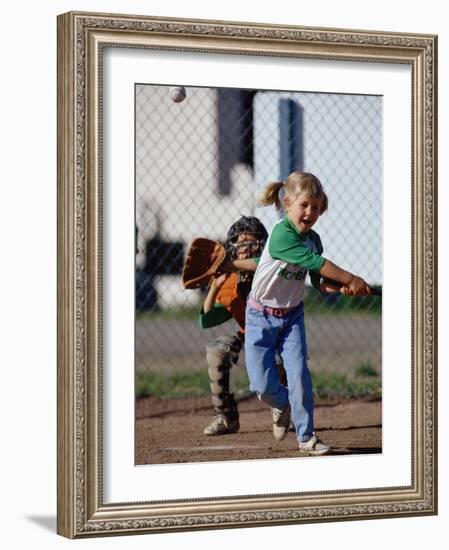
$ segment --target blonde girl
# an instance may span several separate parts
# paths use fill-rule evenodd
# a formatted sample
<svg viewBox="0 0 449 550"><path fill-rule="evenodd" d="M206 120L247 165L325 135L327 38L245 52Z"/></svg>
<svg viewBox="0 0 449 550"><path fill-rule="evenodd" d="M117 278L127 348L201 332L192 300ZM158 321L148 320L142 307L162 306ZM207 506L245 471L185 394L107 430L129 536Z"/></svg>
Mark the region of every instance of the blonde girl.
<svg viewBox="0 0 449 550"><path fill-rule="evenodd" d="M271 407L274 438L279 441L286 437L291 417L295 426L300 454L320 455L330 453L330 447L322 442L314 433L312 382L307 363L307 353L303 301L306 274L310 272L312 284L323 292L334 291L335 287L328 284L319 284L322 276L344 285L343 292L349 295L368 295L371 289L363 279L341 268L322 256L323 248L319 235L312 229L318 219L328 209L328 198L318 178L312 174L304 172L292 172L284 182L274 182L267 185L260 196L259 204L264 206L273 205L284 208L285 216L272 228L255 273L246 309L246 331L245 348L247 369L252 390L257 392L260 399ZM276 351L281 356L287 376L287 386L280 383L275 366Z"/></svg>

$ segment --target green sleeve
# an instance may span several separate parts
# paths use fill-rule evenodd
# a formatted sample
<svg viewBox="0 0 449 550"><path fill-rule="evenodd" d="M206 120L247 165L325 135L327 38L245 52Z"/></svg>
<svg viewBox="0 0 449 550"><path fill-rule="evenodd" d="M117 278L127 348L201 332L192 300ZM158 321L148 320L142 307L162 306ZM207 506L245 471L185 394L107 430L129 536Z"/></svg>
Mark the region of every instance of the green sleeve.
<svg viewBox="0 0 449 550"><path fill-rule="evenodd" d="M218 303L215 303L213 308L207 313L205 313L203 308L201 309L199 317L199 324L201 329L205 329L222 324L233 317L228 310L222 305Z"/></svg>
<svg viewBox="0 0 449 550"><path fill-rule="evenodd" d="M309 249L305 244L303 239L299 233L285 223L279 223L273 230L269 243L269 252L272 258L287 262L293 265L296 265L311 271L319 271L324 264L325 260L322 256ZM314 239L319 236L315 233L313 235Z"/></svg>

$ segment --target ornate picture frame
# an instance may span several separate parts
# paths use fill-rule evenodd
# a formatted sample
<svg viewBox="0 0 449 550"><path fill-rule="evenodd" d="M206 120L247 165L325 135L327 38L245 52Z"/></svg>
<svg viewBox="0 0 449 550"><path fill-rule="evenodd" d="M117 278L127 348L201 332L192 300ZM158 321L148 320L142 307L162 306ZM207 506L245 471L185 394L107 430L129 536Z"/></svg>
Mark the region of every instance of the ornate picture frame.
<svg viewBox="0 0 449 550"><path fill-rule="evenodd" d="M437 36L429 35L267 25L261 24L70 12L58 17L58 524L58 533L69 538L206 529L276 525L310 522L429 515L437 513L436 369L437 365L437 264L436 206L437 194ZM104 369L103 340L104 301L103 290L103 110L103 53L108 48L132 50L198 52L223 55L235 54L249 60L257 57L320 60L333 62L399 64L409 67L411 72L411 241L411 311L406 311L411 327L411 411L410 484L398 486L273 493L154 499L150 490L146 501L110 502L105 500L103 428L105 419L103 377Z"/></svg>

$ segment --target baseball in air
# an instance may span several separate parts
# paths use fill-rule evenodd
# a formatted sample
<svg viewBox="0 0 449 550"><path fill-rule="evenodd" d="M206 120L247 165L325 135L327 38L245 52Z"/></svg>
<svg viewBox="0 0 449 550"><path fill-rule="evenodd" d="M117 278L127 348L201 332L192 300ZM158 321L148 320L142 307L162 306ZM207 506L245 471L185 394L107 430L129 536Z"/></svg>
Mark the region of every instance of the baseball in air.
<svg viewBox="0 0 449 550"><path fill-rule="evenodd" d="M178 86L174 87L170 87L169 94L172 101L176 103L181 103L186 97L186 89L182 86Z"/></svg>

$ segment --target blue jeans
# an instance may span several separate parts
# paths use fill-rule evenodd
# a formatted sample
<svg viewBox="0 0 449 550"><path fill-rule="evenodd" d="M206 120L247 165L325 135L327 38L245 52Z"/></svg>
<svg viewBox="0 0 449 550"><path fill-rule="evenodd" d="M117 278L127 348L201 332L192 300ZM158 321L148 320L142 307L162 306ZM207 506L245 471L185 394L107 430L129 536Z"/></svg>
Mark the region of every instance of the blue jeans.
<svg viewBox="0 0 449 550"><path fill-rule="evenodd" d="M313 433L314 428L313 419L313 399L311 375L307 365L307 353L303 303L283 317L276 317L247 305L246 312L245 337L245 345L246 365L250 382L251 390L257 392L259 399L266 403L271 407L284 408L289 403L298 441L307 441ZM277 350L283 362L287 377L288 388L281 384L275 366L275 356Z"/></svg>

